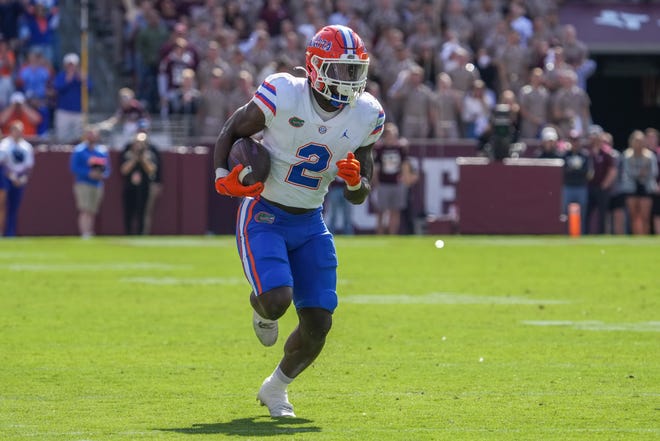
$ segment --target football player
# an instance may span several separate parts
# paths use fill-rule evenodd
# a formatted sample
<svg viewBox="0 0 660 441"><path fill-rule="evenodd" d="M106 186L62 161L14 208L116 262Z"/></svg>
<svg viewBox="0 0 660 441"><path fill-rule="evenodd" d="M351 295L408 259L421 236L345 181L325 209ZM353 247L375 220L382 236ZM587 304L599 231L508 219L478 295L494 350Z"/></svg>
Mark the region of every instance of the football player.
<svg viewBox="0 0 660 441"><path fill-rule="evenodd" d="M382 107L374 97L365 91L369 61L369 56L362 40L353 30L344 26L335 25L322 28L309 42L306 51L306 79L285 73L275 73L265 78L250 101L235 111L223 127L214 146L215 190L222 195L244 198L239 207L236 233L238 250L246 277L252 288L250 299L253 310L253 326L259 340L265 347L275 344L278 334L278 320L293 302L300 321L284 345L284 355L274 372L264 380L257 397L273 417L295 416L287 395L287 386L314 361L321 351L332 323L332 315L337 305L336 282L337 259L333 238L322 218L322 205L330 183L338 176L345 181L344 195L353 204L361 204L369 194L373 167L372 147L381 135L385 118ZM270 173L265 182L244 186L238 180L242 164L228 171L227 158L232 145L238 138L250 136L262 131L264 145L269 152L271 164Z"/></svg>

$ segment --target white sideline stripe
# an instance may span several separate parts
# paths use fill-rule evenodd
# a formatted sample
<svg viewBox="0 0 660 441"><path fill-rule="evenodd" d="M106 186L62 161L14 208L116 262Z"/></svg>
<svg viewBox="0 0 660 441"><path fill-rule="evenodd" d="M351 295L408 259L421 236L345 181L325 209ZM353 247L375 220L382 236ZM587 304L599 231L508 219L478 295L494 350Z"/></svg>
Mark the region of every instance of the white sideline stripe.
<svg viewBox="0 0 660 441"><path fill-rule="evenodd" d="M559 320L550 320L546 321L542 320L527 320L521 322L526 325L549 327L569 327L577 330L600 331L620 331L643 332L660 332L660 321L654 321L631 323L607 323L597 320L581 321Z"/></svg>
<svg viewBox="0 0 660 441"><path fill-rule="evenodd" d="M192 265L176 265L159 263L141 262L136 262L132 263L94 263L96 264L84 263L54 264L40 264L22 263L8 264L4 265L0 264L0 269L7 269L13 271L32 271L36 272L41 271L104 271L145 270L179 270L192 268Z"/></svg>
<svg viewBox="0 0 660 441"><path fill-rule="evenodd" d="M571 302L560 300L534 299L512 296L486 296L452 293L429 293L420 295L398 294L386 295L372 294L349 295L340 297L340 302L344 303L365 304L503 304L501 305L526 304L534 305L541 304L567 304Z"/></svg>
<svg viewBox="0 0 660 441"><path fill-rule="evenodd" d="M132 283L150 285L242 285L247 281L243 278L236 277L216 278L197 278L155 277L130 277L128 278L121 278L119 281L123 283Z"/></svg>

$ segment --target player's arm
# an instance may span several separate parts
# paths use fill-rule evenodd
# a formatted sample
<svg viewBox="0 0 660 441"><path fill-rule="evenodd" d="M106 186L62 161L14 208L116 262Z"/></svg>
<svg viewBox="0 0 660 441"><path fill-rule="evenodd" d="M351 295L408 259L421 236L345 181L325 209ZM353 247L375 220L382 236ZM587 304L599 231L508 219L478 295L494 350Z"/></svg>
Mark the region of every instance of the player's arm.
<svg viewBox="0 0 660 441"><path fill-rule="evenodd" d="M254 135L265 128L265 118L263 113L255 103L251 101L236 110L228 119L222 129L216 141L214 151L214 169L222 168L226 170L228 167L227 159L233 143L239 138Z"/></svg>
<svg viewBox="0 0 660 441"><path fill-rule="evenodd" d="M249 102L235 111L224 125L216 141L214 151L215 183L215 188L218 193L225 196L240 197L248 196L255 197L263 191L263 183L259 182L248 186L243 185L238 178L243 167L240 163L231 170L228 170L228 156L234 142L241 137L247 137L259 132L265 128L265 118L263 113L255 103Z"/></svg>
<svg viewBox="0 0 660 441"><path fill-rule="evenodd" d="M374 163L372 155L373 144L357 148L354 154L354 160L357 160L359 164L359 174L357 182L351 182L350 176L342 176L342 165L339 166L340 170L339 175L346 181L347 185L344 190L344 197L350 202L354 204L361 204L366 199L370 192L371 188L370 184L373 174ZM337 163L350 164L350 152L348 158L340 161Z"/></svg>

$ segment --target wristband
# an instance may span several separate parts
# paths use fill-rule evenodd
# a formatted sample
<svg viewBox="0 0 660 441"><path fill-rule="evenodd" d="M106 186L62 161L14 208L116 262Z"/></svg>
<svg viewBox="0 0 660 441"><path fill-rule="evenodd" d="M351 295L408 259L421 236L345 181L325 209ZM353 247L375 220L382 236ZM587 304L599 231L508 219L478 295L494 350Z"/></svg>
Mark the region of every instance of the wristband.
<svg viewBox="0 0 660 441"><path fill-rule="evenodd" d="M362 180L360 180L360 182L354 186L349 185L347 184L346 188L350 191L355 191L361 188L362 186Z"/></svg>
<svg viewBox="0 0 660 441"><path fill-rule="evenodd" d="M215 180L226 177L230 172L226 169L221 167L217 167L215 171Z"/></svg>

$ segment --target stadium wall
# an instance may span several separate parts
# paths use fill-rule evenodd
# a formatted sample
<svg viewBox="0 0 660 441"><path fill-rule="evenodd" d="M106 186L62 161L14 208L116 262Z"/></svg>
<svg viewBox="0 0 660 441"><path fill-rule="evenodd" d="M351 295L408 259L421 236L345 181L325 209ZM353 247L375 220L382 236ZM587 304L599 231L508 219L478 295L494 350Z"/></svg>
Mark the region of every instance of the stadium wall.
<svg viewBox="0 0 660 441"><path fill-rule="evenodd" d="M462 233L469 234L561 234L566 227L558 221L561 187L561 168L529 163L515 167L495 164L466 167L457 158L474 156L474 145L412 145L409 154L421 179L411 190L410 214L415 223L414 232L440 234ZM152 229L153 235L233 234L238 200L217 196L212 187L212 153L210 147L184 147L162 152L163 191L156 205ZM68 169L72 146L40 145L35 147L35 166L31 180L27 186L19 216L18 234L24 236L61 235L77 235L77 215L73 195L73 177ZM111 156L113 171L105 186L105 196L97 219L96 232L100 235L120 235L124 233L122 218L122 178L118 172L119 152L112 151ZM354 208L354 221L357 232L369 233L375 229L376 217L373 205L370 201ZM464 183L460 174L465 174Z"/></svg>

